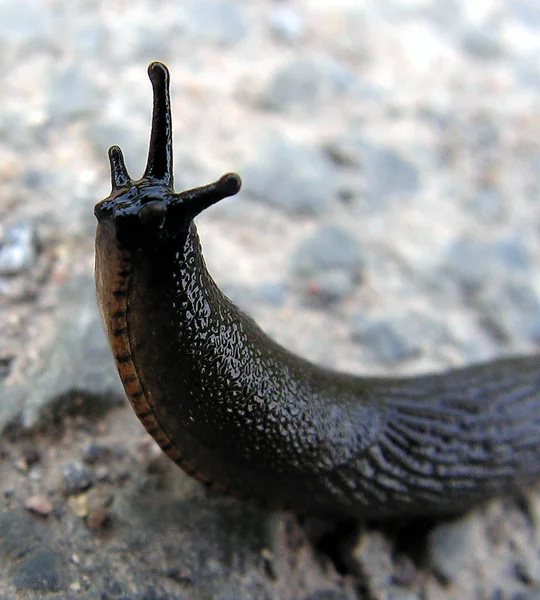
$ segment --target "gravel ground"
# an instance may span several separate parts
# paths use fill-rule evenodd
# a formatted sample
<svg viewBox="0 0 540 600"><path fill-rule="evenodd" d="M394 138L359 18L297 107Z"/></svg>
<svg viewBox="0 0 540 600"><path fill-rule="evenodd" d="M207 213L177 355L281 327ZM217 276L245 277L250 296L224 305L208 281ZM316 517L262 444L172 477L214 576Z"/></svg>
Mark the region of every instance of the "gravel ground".
<svg viewBox="0 0 540 600"><path fill-rule="evenodd" d="M144 169L152 97L145 66L154 59L166 62L171 70L177 189L208 183L227 171L238 171L244 180L243 192L205 212L197 221L209 268L221 287L283 345L319 363L356 373L418 373L518 353L534 352L540 341L540 215L538 170L540 165L540 5L534 0L366 0L117 2L0 0L0 432L0 598L249 599L444 599L529 600L540 597L540 497L530 492L517 499L493 502L456 521L431 525L370 526L357 537L348 574L338 574L331 560L317 554L302 528L290 515L269 515L225 498L210 497L160 456L124 401L97 316L92 281L94 204L110 192L106 148L119 143L134 177Z"/></svg>

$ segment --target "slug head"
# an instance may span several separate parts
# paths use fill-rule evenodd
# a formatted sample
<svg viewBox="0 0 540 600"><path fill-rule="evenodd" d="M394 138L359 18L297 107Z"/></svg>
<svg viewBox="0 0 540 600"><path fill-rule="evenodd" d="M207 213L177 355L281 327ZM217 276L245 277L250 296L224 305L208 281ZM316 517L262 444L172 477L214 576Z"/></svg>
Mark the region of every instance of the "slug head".
<svg viewBox="0 0 540 600"><path fill-rule="evenodd" d="M117 145L109 149L112 188L110 196L97 204L94 211L99 225L113 224L117 240L124 248L131 251L161 242L165 243L186 234L192 220L205 209L223 199L237 193L241 185L240 177L233 173L226 174L214 183L178 193L174 192L173 181L172 124L169 89L169 71L163 63L155 62L149 65L148 72L153 88L153 104L152 127L147 163L143 177L138 180L132 180L126 169L122 152Z"/></svg>

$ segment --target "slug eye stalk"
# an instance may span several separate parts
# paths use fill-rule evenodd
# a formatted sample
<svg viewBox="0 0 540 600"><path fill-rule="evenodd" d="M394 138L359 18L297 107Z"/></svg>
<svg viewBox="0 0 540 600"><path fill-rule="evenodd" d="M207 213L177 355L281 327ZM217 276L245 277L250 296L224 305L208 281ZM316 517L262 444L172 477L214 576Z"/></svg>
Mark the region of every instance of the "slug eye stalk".
<svg viewBox="0 0 540 600"><path fill-rule="evenodd" d="M131 178L126 168L122 151L118 146L112 146L108 153L111 172L111 195L96 206L95 213L98 220L113 218L119 241L128 249L134 249L159 238L171 238L180 230L184 230L195 217L207 208L225 198L237 193L241 186L240 177L234 173L227 173L211 184L178 193L174 193L173 184L172 123L168 68L160 62L152 62L147 69L153 90L153 100L152 123L147 162L142 178L136 181Z"/></svg>
<svg viewBox="0 0 540 600"><path fill-rule="evenodd" d="M170 79L167 67L159 62L152 62L148 68L148 73L153 89L153 103L152 126L147 162L143 179L158 182L169 188L173 189L173 160L172 137L172 122L169 83Z"/></svg>

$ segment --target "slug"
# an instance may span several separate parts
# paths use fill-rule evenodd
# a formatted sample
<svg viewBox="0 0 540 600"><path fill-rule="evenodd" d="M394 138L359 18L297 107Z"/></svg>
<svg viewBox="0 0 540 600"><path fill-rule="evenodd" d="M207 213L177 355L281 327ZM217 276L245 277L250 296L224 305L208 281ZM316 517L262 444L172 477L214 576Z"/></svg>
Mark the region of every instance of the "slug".
<svg viewBox="0 0 540 600"><path fill-rule="evenodd" d="M99 305L120 378L136 415L164 452L189 474L214 489L274 508L291 509L299 513L353 519L408 515L433 515L460 512L492 496L510 494L540 477L540 367L538 357L505 359L439 374L406 378L357 377L321 368L293 354L268 337L251 318L238 309L218 288L205 265L194 219L203 210L240 190L240 176L230 173L209 185L178 193L173 190L172 132L168 69L156 61L148 69L154 96L151 134L146 169L141 180L130 179L119 147L109 149L112 183L112 193L94 207L97 219L95 277Z"/></svg>

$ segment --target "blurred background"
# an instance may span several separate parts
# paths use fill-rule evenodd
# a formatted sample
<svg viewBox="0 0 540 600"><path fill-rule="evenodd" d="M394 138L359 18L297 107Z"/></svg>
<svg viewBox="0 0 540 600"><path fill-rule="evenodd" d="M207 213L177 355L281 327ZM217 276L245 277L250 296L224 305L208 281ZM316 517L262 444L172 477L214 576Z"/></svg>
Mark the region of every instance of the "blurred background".
<svg viewBox="0 0 540 600"><path fill-rule="evenodd" d="M356 372L416 372L533 348L540 337L538 204L540 48L540 8L534 0L286 1L81 2L0 0L0 370L26 379L41 355L64 343L57 335L70 329L55 317L71 314L77 323L94 321L95 316L75 317L82 300L92 312L93 292L76 279L91 280L95 203L109 194L107 147L119 143L133 178L144 169L150 125L151 89L145 70L151 60L165 61L172 75L176 189L205 184L227 171L238 171L245 182L241 193L208 211L197 220L209 268L224 290L284 344L318 362Z"/></svg>
<svg viewBox="0 0 540 600"><path fill-rule="evenodd" d="M54 502L63 507L64 498L43 464L55 475L58 457L93 456L82 441L103 435L113 449L129 448L106 481L116 491L137 469L138 445L147 436L126 406L119 417L108 411L123 397L96 311L93 283L94 204L110 193L107 147L121 145L132 178L143 174L150 129L151 87L145 70L151 60L165 61L171 72L176 189L207 184L228 171L238 171L244 183L241 193L206 211L197 221L209 269L223 290L284 345L321 364L358 373L415 373L535 350L540 340L540 213L538 172L540 165L540 3L536 0L162 0L148 1L0 0L0 431L24 431L63 419L61 409L94 417L56 435L52 449L41 439L43 463L22 451L20 482L10 488L9 477L1 475L0 492L11 499L42 492L45 483ZM540 579L527 523L496 510L491 527L503 540L516 531L512 548L521 548L519 577L508 570L519 559L490 554L492 588L499 572L512 589ZM0 441L0 466L10 470L19 449L2 454L3 437ZM464 578L454 597L472 597L470 580ZM62 485L68 486L82 471L72 468ZM481 539L479 552L493 541ZM80 492L76 485L63 495Z"/></svg>

